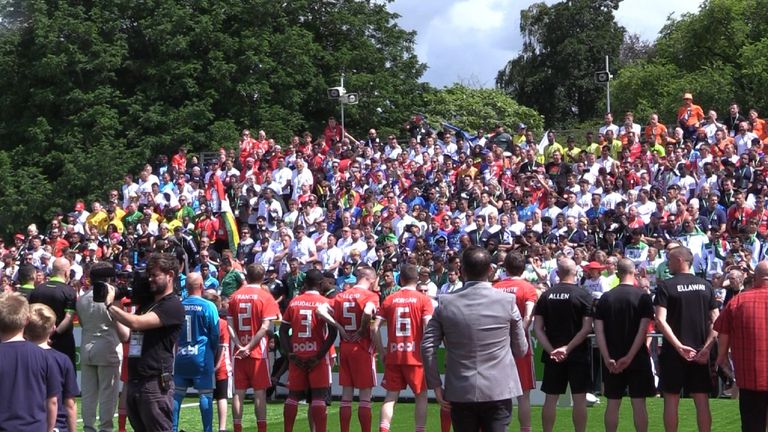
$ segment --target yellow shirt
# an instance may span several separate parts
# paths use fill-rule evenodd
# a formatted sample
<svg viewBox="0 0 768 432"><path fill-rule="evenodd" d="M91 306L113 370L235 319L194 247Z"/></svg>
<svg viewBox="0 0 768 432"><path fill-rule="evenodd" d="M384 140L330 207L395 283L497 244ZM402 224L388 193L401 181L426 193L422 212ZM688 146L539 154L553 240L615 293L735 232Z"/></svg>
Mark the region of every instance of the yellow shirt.
<svg viewBox="0 0 768 432"><path fill-rule="evenodd" d="M544 150L544 157L545 161L549 161L552 159L552 155L555 151L559 151L563 156L565 152L564 149L559 143L555 142L547 145Z"/></svg>

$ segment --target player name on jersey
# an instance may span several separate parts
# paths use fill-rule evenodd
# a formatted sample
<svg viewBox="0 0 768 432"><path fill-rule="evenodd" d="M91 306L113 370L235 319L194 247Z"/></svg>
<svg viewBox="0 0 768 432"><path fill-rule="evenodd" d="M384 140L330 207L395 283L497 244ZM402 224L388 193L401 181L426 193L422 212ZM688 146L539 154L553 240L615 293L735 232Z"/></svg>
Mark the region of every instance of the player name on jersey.
<svg viewBox="0 0 768 432"><path fill-rule="evenodd" d="M700 291L705 291L706 289L705 285L703 284L692 284L688 285L680 285L676 286L677 291L679 292Z"/></svg>
<svg viewBox="0 0 768 432"><path fill-rule="evenodd" d="M570 297L570 293L554 293L547 297L551 300L568 300Z"/></svg>

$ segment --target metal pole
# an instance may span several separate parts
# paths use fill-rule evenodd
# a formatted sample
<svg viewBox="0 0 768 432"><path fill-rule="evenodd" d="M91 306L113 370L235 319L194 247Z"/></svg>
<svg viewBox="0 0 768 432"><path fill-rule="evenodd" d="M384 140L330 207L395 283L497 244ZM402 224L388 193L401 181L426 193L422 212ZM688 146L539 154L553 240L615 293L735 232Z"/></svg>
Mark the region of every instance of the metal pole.
<svg viewBox="0 0 768 432"><path fill-rule="evenodd" d="M611 112L610 91L610 79L611 77L609 69L609 56L606 55L605 59L606 65L606 69L605 69L608 74L608 80L606 84L607 91L606 95L607 103L607 108L606 112L610 113Z"/></svg>
<svg viewBox="0 0 768 432"><path fill-rule="evenodd" d="M345 129L344 104L343 98L344 97L340 98L341 108L341 117L342 137L342 141L346 136ZM344 74L342 71L341 76L341 83L340 85L343 89L344 85Z"/></svg>

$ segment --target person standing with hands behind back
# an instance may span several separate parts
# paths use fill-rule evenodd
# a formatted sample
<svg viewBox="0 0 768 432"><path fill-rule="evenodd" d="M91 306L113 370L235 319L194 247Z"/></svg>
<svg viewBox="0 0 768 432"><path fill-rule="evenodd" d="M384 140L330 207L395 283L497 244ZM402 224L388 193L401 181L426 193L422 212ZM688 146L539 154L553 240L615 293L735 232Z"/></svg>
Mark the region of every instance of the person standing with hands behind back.
<svg viewBox="0 0 768 432"><path fill-rule="evenodd" d="M658 283L655 299L657 329L663 334L664 340L659 357L660 387L664 396L664 420L665 430L675 432L678 426L678 409L681 390L685 389L693 398L697 414L698 431L711 431L711 415L708 398L713 386L708 364L711 350L716 334L713 329L713 324L719 313L714 291L709 282L692 274L693 255L689 249L680 246L670 250L667 254L668 268L673 277Z"/></svg>
<svg viewBox="0 0 768 432"><path fill-rule="evenodd" d="M632 405L635 429L639 431L648 431L648 419L645 402L645 398L654 396L656 392L649 353L644 345L648 326L654 315L651 296L636 286L635 266L632 260L620 259L617 265L617 272L621 282L618 286L602 295L596 306L595 313L595 330L598 346L604 362L603 379L608 404L605 413L605 429L609 432L616 432L618 425L621 399L628 390Z"/></svg>
<svg viewBox="0 0 768 432"><path fill-rule="evenodd" d="M586 338L592 329L592 319L591 314L592 296L583 288L576 284L577 266L571 258L560 258L557 263L557 273L561 282L542 294L534 309L534 329L536 337L543 348L542 359L544 366L544 375L541 389L546 395L542 413L542 423L544 432L552 432L556 418L556 407L559 395L564 394L570 384L573 400L573 409L572 416L575 432L582 432L586 430L587 417L586 394L590 381L589 347Z"/></svg>
<svg viewBox="0 0 768 432"><path fill-rule="evenodd" d="M134 315L121 309L119 304L115 303L115 287L109 286L105 302L108 311L114 319L128 327L132 332L129 340L128 359L127 405L129 421L135 431L168 431L172 429L174 382L173 381L174 347L185 319L185 311L179 298L174 291L174 282L180 265L172 254L155 253L150 256L148 263L148 271L152 303L140 305L138 314Z"/></svg>

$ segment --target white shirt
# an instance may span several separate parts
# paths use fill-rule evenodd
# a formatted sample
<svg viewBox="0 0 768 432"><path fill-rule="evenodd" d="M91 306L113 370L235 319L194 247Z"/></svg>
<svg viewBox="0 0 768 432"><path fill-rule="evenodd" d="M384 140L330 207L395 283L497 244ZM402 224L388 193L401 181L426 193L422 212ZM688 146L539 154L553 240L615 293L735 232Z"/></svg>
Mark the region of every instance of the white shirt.
<svg viewBox="0 0 768 432"><path fill-rule="evenodd" d="M272 175L273 181L280 185L280 190L277 192L281 194L287 194L290 190L290 182L293 177L293 173L288 167L284 167L273 170Z"/></svg>
<svg viewBox="0 0 768 432"><path fill-rule="evenodd" d="M734 137L734 141L736 146L737 154L739 156L747 152L751 147L751 143L753 138L759 138L754 133L750 132L746 132L745 134L739 134Z"/></svg>
<svg viewBox="0 0 768 432"><path fill-rule="evenodd" d="M319 254L318 257L324 269L330 269L335 265L338 266L342 262L343 258L343 253L341 249L335 246L331 248L322 250Z"/></svg>
<svg viewBox="0 0 768 432"><path fill-rule="evenodd" d="M599 129L599 133L604 135L607 130L612 130L614 133L614 137L618 135L619 130L618 126L612 123L608 125L602 125Z"/></svg>
<svg viewBox="0 0 768 432"><path fill-rule="evenodd" d="M313 241L307 237L305 237L301 240L294 240L291 245L291 251L292 257L297 258L304 268L307 268L307 261L311 256L316 254L316 249L315 245Z"/></svg>

